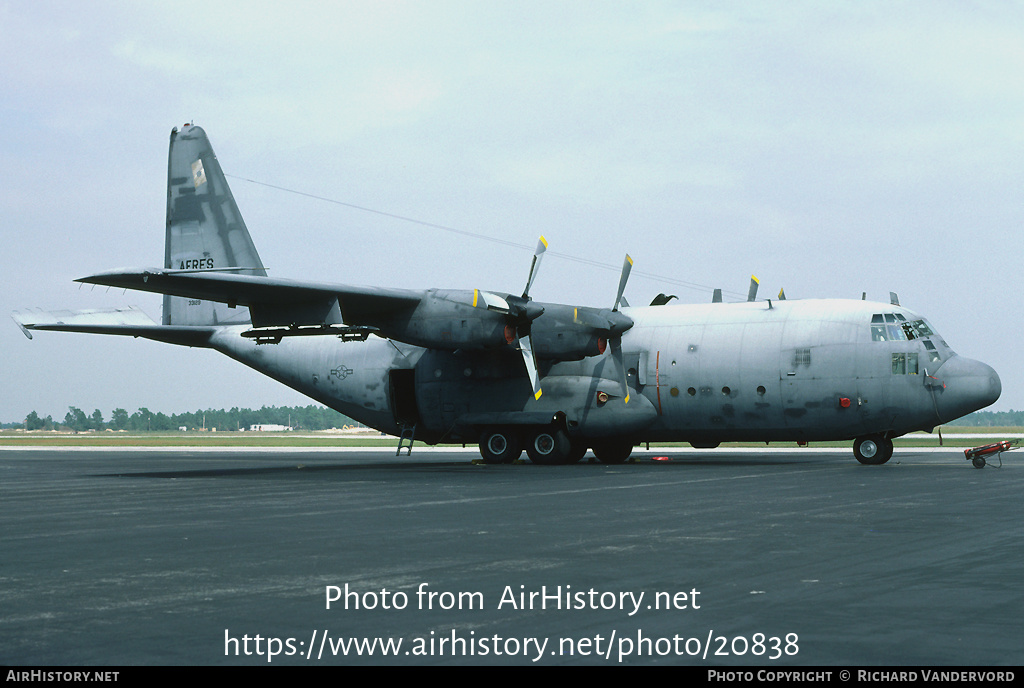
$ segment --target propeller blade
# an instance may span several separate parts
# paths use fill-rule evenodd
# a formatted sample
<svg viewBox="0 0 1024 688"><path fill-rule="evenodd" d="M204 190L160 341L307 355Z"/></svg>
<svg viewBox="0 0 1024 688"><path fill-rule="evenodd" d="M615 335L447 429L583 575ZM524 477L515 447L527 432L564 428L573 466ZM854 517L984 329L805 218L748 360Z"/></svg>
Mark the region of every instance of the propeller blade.
<svg viewBox="0 0 1024 688"><path fill-rule="evenodd" d="M542 394L537 364L530 339L530 335L528 333L520 336L519 340L520 348L528 374L530 378L535 399L539 400Z"/></svg>
<svg viewBox="0 0 1024 688"><path fill-rule="evenodd" d="M624 261L619 283L617 295L612 310L617 311L623 296L624 291L633 263L631 257L627 254Z"/></svg>
<svg viewBox="0 0 1024 688"><path fill-rule="evenodd" d="M751 277L751 281L747 299L748 302L752 302L756 300L756 296L759 284L759 280L753 274Z"/></svg>
<svg viewBox="0 0 1024 688"><path fill-rule="evenodd" d="M712 303L723 303L722 289L716 288L713 293Z"/></svg>
<svg viewBox="0 0 1024 688"><path fill-rule="evenodd" d="M542 236L540 236L531 265L527 284L522 296L524 299L528 299L528 294L538 271L542 257L547 248L548 244L547 240Z"/></svg>
<svg viewBox="0 0 1024 688"><path fill-rule="evenodd" d="M778 295L779 300L786 300L786 297L784 292L784 288L780 288L780 291Z"/></svg>
<svg viewBox="0 0 1024 688"><path fill-rule="evenodd" d="M473 298L473 307L484 307L488 310L495 311L500 313L509 314L511 309L507 301L499 295L477 289L475 288Z"/></svg>
<svg viewBox="0 0 1024 688"><path fill-rule="evenodd" d="M624 403L628 404L630 397L628 382L623 356L621 344L621 336L616 336L610 340L611 350L611 355L617 366L622 388L622 394Z"/></svg>

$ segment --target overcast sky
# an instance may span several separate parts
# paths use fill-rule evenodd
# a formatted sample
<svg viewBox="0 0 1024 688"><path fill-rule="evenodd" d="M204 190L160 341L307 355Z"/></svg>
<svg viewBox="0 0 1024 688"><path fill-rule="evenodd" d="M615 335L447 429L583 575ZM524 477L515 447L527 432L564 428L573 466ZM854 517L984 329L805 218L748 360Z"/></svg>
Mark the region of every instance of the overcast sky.
<svg viewBox="0 0 1024 688"><path fill-rule="evenodd" d="M636 306L665 290L688 302L708 302L715 286L742 301L752 272L760 278L762 296L861 298L883 301L895 290L904 305L927 317L956 352L993 364L1004 385L994 410L1024 409L1021 332L1024 199L1024 9L1017 3L435 2L0 2L0 276L0 313L28 307L81 309L136 304L159 320L159 296L78 286L71 280L110 268L160 266L163 256L168 132L190 120L206 129L231 185L263 261L273 276L412 288L445 287L522 291L538 234L547 236L551 249L530 295L539 300L610 307L624 253L636 260L626 296ZM0 421L21 421L31 409L62 420L69 407L165 411L310 403L306 398L214 352L113 337L38 332L30 342L11 321L0 327ZM493 242L254 184L249 179L509 242Z"/></svg>

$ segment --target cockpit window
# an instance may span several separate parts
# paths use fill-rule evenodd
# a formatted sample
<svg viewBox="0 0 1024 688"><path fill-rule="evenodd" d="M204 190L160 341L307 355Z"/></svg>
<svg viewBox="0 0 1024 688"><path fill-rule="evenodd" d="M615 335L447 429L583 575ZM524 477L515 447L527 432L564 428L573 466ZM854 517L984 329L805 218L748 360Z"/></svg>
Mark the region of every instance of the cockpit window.
<svg viewBox="0 0 1024 688"><path fill-rule="evenodd" d="M899 313L873 314L871 328L873 341L911 341L922 338L935 336L935 332L924 319L909 321Z"/></svg>
<svg viewBox="0 0 1024 688"><path fill-rule="evenodd" d="M895 314L874 314L871 327L873 341L906 341L908 338L902 327L896 323Z"/></svg>
<svg viewBox="0 0 1024 688"><path fill-rule="evenodd" d="M914 339L933 336L935 334L925 320L917 320L910 322L904 322L903 327L908 339L912 340Z"/></svg>
<svg viewBox="0 0 1024 688"><path fill-rule="evenodd" d="M925 370L934 369L946 359L955 354L935 331L928 321L921 319L911 320L898 313L877 313L872 316L871 326L872 341L913 342L921 347L920 353L892 353L892 374L897 375L917 375L923 366Z"/></svg>

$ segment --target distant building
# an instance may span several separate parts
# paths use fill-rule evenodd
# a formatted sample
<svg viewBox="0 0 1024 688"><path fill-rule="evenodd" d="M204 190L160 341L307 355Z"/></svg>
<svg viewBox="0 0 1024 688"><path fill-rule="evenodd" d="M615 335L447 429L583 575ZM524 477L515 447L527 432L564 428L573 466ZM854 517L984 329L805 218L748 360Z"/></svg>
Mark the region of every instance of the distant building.
<svg viewBox="0 0 1024 688"><path fill-rule="evenodd" d="M249 430L255 432L263 431L266 432L273 432L292 431L294 427L277 424L255 424L250 426Z"/></svg>

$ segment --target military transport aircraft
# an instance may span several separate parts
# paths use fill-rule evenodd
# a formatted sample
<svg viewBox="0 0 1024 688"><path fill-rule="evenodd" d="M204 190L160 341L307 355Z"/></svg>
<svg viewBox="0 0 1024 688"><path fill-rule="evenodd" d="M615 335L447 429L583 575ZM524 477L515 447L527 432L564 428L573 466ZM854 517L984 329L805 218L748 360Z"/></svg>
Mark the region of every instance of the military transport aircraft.
<svg viewBox="0 0 1024 688"><path fill-rule="evenodd" d="M756 300L753 288L747 302L681 305L660 294L649 307L627 307L622 297L632 262L627 255L615 300L609 309L536 302L528 295L548 243L541 237L522 295L479 290L404 290L268 278L204 130L187 124L171 131L164 263L161 268L112 270L77 281L164 294L161 325L136 308L74 312L19 311L13 315L24 331L49 330L124 335L215 349L369 426L399 438L398 452L418 440L428 444L478 442L485 463L513 462L525 450L535 464L562 464L580 461L589 447L601 462L622 463L639 442L684 441L710 449L725 441L790 441L853 440L853 455L863 464L883 464L891 457L894 437L944 423L993 403L1001 393L1001 381L989 365L957 355L924 318L898 305L855 300Z"/></svg>

